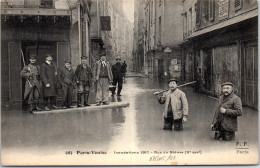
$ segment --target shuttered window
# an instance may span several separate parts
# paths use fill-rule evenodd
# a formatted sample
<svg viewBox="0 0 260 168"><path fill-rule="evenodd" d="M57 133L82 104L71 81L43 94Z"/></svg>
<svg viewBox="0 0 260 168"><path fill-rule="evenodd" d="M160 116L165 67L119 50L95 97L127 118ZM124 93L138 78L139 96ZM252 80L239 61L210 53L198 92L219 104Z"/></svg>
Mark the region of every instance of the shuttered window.
<svg viewBox="0 0 260 168"><path fill-rule="evenodd" d="M196 26L200 26L201 16L201 11L200 2L198 2L195 4L196 18Z"/></svg>
<svg viewBox="0 0 260 168"><path fill-rule="evenodd" d="M209 21L215 20L214 19L214 0L209 0Z"/></svg>
<svg viewBox="0 0 260 168"><path fill-rule="evenodd" d="M241 9L242 7L242 0L235 0L234 5L235 5L235 9L236 11Z"/></svg>

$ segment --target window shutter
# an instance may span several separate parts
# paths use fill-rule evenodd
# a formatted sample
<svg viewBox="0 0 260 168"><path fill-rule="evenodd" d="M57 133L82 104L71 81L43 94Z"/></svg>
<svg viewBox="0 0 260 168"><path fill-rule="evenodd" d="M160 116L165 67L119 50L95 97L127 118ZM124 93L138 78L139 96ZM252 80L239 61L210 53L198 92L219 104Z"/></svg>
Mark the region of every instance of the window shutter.
<svg viewBox="0 0 260 168"><path fill-rule="evenodd" d="M209 21L215 20L214 19L214 0L209 0Z"/></svg>
<svg viewBox="0 0 260 168"><path fill-rule="evenodd" d="M235 2L234 6L235 4L235 9L236 11L241 9L242 7L242 0L235 0L234 4Z"/></svg>

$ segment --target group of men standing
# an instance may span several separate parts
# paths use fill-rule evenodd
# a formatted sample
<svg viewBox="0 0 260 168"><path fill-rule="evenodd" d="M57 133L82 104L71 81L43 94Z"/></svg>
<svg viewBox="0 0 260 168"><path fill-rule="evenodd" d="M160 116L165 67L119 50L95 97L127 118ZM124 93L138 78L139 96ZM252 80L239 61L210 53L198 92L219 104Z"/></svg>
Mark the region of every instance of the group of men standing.
<svg viewBox="0 0 260 168"><path fill-rule="evenodd" d="M47 53L45 61L41 66L36 65L36 56L29 56L30 64L26 65L21 71L20 76L26 80L25 88L24 99L27 99L28 103L30 106L29 112L38 111L42 111L39 107L40 97L42 94L44 103L44 110L47 111L51 109L57 109L56 102L57 90L62 89L63 95L62 108L70 108L72 103L73 95L73 88L77 88L77 107L90 106L89 102L88 104L90 90L94 82L95 83L96 99L96 105L99 106L102 104L104 105L108 105L109 89L110 84L114 85L118 84L117 95L122 96L120 95L122 88L123 82L123 78L126 71L127 66L125 62L122 65L120 57L116 59L116 64L111 67L110 63L106 59L106 54L104 53L100 55L102 57L96 62L93 71L87 61L87 57L82 56L81 60L81 64L78 65L75 72L71 66L71 61L65 61L65 66L58 72L56 65L53 62L53 55ZM112 95L114 97L116 88L115 86L112 90ZM50 109L48 106L48 101L50 101ZM82 105L82 99L84 103Z"/></svg>

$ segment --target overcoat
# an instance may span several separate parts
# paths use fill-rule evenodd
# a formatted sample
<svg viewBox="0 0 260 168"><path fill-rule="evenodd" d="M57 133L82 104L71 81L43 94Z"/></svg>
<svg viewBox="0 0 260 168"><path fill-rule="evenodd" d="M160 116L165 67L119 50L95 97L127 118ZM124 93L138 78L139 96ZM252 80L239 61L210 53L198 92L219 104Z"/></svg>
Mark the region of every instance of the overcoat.
<svg viewBox="0 0 260 168"><path fill-rule="evenodd" d="M40 69L39 65L35 65L36 69L35 73L37 74L32 73L29 67L29 65L28 65L24 66L24 67L20 73L20 75L21 77L26 79L24 95L24 99L27 99L29 94L31 90L34 86L38 89L39 93L41 93L41 89L40 74Z"/></svg>
<svg viewBox="0 0 260 168"><path fill-rule="evenodd" d="M57 93L56 88L57 82L57 78L55 74L56 72L56 68L54 64L53 63L49 64L45 62L41 65L40 71L40 75L42 80L43 96L43 97L56 96ZM50 87L46 87L46 84L50 84Z"/></svg>
<svg viewBox="0 0 260 168"><path fill-rule="evenodd" d="M238 96L233 93L231 93L228 97L224 97L224 95L222 95L219 97L219 101L217 106L215 110L215 113L212 124L219 124L227 131L233 131L233 132L237 131L237 117L242 115L242 104L241 100ZM226 113L220 113L220 107L222 107L226 109Z"/></svg>
<svg viewBox="0 0 260 168"><path fill-rule="evenodd" d="M183 118L183 116L189 117L188 116L188 102L185 93L180 90L177 88L174 92L170 91L170 90L163 93L162 97L161 97L158 99L159 103L164 104L165 104L164 110L163 113L164 116L167 116L167 113L169 109L169 103L171 103L172 113L173 111L173 116L174 120L177 120Z"/></svg>
<svg viewBox="0 0 260 168"><path fill-rule="evenodd" d="M118 79L123 78L125 72L124 69L123 65L121 63L117 63L113 65L112 66L112 71L113 77L114 79Z"/></svg>

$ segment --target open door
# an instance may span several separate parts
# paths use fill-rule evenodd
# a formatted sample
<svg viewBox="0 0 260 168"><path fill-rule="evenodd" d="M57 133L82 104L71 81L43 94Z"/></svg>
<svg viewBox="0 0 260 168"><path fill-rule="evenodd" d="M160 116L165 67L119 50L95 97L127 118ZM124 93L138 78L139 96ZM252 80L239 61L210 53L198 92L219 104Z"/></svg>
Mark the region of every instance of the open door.
<svg viewBox="0 0 260 168"><path fill-rule="evenodd" d="M19 42L9 42L8 47L9 66L9 100L12 102L22 102L22 97L23 99L22 92L22 80L20 77L20 73L22 69L21 54L21 43Z"/></svg>

